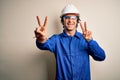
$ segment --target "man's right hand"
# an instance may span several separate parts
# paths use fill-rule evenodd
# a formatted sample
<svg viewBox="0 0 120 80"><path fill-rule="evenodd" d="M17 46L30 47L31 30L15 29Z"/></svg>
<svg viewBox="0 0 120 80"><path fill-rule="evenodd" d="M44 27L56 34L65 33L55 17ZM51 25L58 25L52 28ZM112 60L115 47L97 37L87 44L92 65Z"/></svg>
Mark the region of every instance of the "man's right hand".
<svg viewBox="0 0 120 80"><path fill-rule="evenodd" d="M35 36L37 40L41 43L43 43L47 40L46 31L46 26L48 19L47 15L45 18L44 25L41 24L39 16L36 16L38 23L39 26L38 26L34 32L35 32Z"/></svg>

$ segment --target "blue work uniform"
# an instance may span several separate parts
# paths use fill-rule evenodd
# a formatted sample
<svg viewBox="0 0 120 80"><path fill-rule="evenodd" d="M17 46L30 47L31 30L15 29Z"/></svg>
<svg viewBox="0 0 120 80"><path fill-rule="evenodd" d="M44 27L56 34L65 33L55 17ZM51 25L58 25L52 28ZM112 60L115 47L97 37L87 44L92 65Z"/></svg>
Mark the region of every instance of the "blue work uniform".
<svg viewBox="0 0 120 80"><path fill-rule="evenodd" d="M48 50L54 53L56 61L56 80L89 80L91 79L90 74L90 66L89 55L91 55L95 60L100 61L104 60L105 58L105 53L103 49L99 46L97 42L93 40L87 41L86 41L81 33L76 31L75 35L74 36L70 36L65 33L65 31L64 31L60 34L56 34L51 37L44 43L39 43L36 39L36 44L39 49L44 50Z"/></svg>

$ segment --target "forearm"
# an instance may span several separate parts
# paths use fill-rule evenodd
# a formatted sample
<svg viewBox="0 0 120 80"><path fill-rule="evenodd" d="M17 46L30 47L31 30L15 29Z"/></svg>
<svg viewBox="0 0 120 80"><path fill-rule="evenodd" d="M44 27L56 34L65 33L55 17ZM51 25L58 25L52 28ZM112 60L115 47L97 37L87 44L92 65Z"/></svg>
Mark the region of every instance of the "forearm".
<svg viewBox="0 0 120 80"><path fill-rule="evenodd" d="M47 41L43 43L42 43L37 40L36 39L36 44L37 48L41 49L42 50L47 50L47 49L46 45Z"/></svg>
<svg viewBox="0 0 120 80"><path fill-rule="evenodd" d="M92 40L88 42L88 43L90 54L95 60L102 61L104 60L106 56L104 50L100 47L96 41Z"/></svg>
<svg viewBox="0 0 120 80"><path fill-rule="evenodd" d="M46 37L45 41L41 42L43 40L38 41L37 39L36 41L36 45L39 49L44 50L48 50L52 52L54 52L55 46L56 36L55 35L47 39Z"/></svg>

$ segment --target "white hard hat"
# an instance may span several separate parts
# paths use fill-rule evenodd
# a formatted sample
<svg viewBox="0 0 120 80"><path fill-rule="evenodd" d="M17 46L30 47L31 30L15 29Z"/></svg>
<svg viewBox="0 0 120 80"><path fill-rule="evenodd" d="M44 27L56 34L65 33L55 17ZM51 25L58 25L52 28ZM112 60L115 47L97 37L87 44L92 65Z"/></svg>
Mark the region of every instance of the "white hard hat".
<svg viewBox="0 0 120 80"><path fill-rule="evenodd" d="M74 5L70 4L68 4L68 5L64 7L61 13L61 17L62 16L69 13L74 13L79 15L79 11L78 10Z"/></svg>

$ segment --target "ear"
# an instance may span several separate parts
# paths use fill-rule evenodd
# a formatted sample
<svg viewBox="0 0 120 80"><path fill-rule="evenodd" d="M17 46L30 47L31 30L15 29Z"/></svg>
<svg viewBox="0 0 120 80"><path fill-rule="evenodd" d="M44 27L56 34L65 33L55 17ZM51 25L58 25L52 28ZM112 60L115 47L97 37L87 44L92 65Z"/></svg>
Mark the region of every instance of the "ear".
<svg viewBox="0 0 120 80"><path fill-rule="evenodd" d="M77 16L77 23L79 23L81 21L79 16Z"/></svg>
<svg viewBox="0 0 120 80"><path fill-rule="evenodd" d="M62 16L61 18L61 22L64 26L64 21Z"/></svg>

